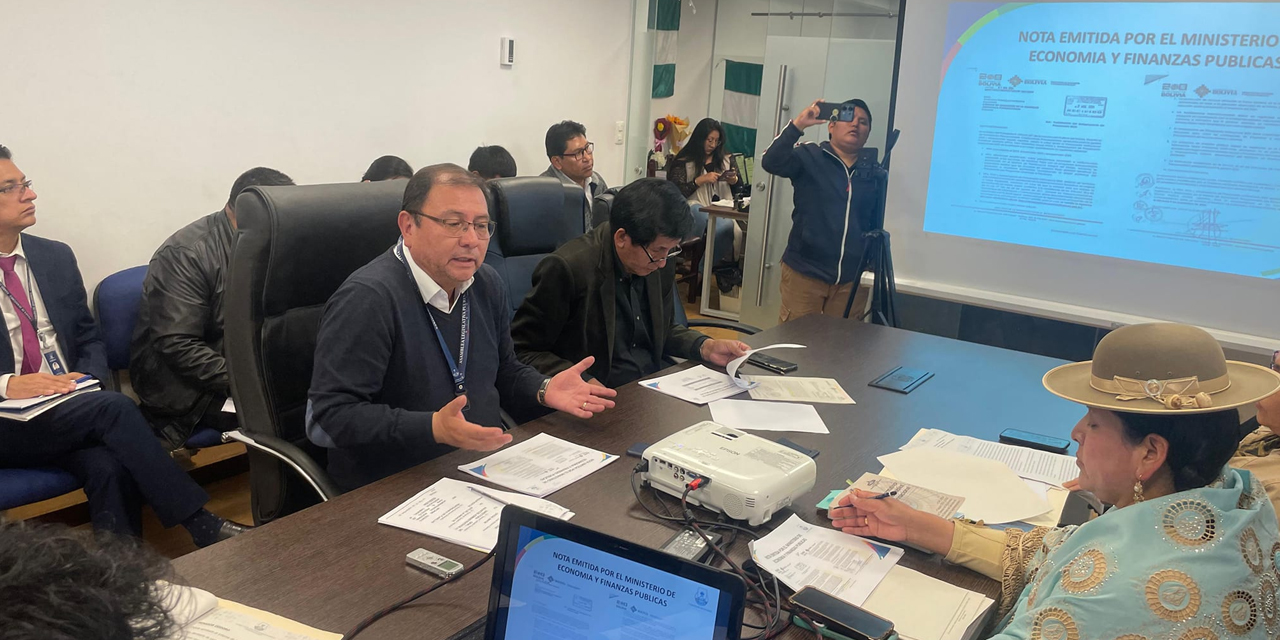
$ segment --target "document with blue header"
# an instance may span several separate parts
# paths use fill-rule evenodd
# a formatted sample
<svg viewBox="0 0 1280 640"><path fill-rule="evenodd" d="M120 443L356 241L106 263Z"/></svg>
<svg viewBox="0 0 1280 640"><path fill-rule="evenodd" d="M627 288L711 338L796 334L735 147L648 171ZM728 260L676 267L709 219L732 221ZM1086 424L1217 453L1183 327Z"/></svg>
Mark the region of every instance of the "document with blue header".
<svg viewBox="0 0 1280 640"><path fill-rule="evenodd" d="M616 460L618 456L585 447L543 433L506 448L475 462L458 466L459 470L470 475L516 491L541 498L585 477Z"/></svg>

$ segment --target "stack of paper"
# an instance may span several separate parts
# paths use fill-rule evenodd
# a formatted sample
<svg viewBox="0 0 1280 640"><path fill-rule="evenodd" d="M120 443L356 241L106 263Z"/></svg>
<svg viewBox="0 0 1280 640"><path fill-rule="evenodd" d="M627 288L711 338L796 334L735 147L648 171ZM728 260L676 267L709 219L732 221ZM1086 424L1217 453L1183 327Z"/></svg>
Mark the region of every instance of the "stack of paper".
<svg viewBox="0 0 1280 640"><path fill-rule="evenodd" d="M1064 482L1074 479L1080 474L1075 457L1036 450L1025 447L983 440L967 436L958 436L938 429L921 429L908 443L902 446L902 450L924 447L956 452L1001 462L1023 478L1061 487Z"/></svg>
<svg viewBox="0 0 1280 640"><path fill-rule="evenodd" d="M516 493L505 492L447 478L443 478L378 519L380 523L420 533L483 552L491 551L497 543L502 508L509 504L541 513L550 517L567 520L573 516L572 512L549 501Z"/></svg>
<svg viewBox="0 0 1280 640"><path fill-rule="evenodd" d="M726 367L727 373L719 373L701 365L657 378L638 381L640 385L689 402L700 405L733 396L757 386L758 382L748 380L738 375L738 370L751 354L769 349L786 348L805 348L801 344L776 344L749 350L742 356L728 363Z"/></svg>
<svg viewBox="0 0 1280 640"><path fill-rule="evenodd" d="M1049 512L1050 506L1046 499L1033 492L1022 479L1001 462L941 449L917 447L881 456L877 459L886 467L887 475L910 484L964 498L963 515L968 518L994 524L1022 521Z"/></svg>
<svg viewBox="0 0 1280 640"><path fill-rule="evenodd" d="M541 433L528 440L509 447L473 463L461 465L457 469L471 475L523 493L539 497L544 497L602 468L615 460L618 456L587 448Z"/></svg>
<svg viewBox="0 0 1280 640"><path fill-rule="evenodd" d="M846 393L836 380L828 378L755 375L739 375L740 379L756 385L748 390L751 399L772 401L841 404L856 404L852 398Z"/></svg>
<svg viewBox="0 0 1280 640"><path fill-rule="evenodd" d="M843 533L832 529L810 525L794 515L766 536L749 544L752 558L758 566L771 573L794 591L811 585L853 605L862 605L903 555L902 549Z"/></svg>
<svg viewBox="0 0 1280 640"><path fill-rule="evenodd" d="M86 381L78 383L75 390L64 394L59 394L22 399L13 399L0 401L0 418L26 422L52 408L76 396L101 390L101 382L95 379L91 379Z"/></svg>
<svg viewBox="0 0 1280 640"><path fill-rule="evenodd" d="M964 640L975 637L985 622L985 616L994 602L981 594L961 588L901 566L894 566L861 606L867 610L893 622L899 638L903 640Z"/></svg>
<svg viewBox="0 0 1280 640"><path fill-rule="evenodd" d="M157 587L165 607L174 623L169 640L340 640L341 635L316 629L271 613L219 598L204 590L158 581Z"/></svg>
<svg viewBox="0 0 1280 640"><path fill-rule="evenodd" d="M643 386L694 404L702 405L712 401L734 396L749 388L750 383L736 380L728 375L714 371L702 365L698 365L672 374L638 382Z"/></svg>
<svg viewBox="0 0 1280 640"><path fill-rule="evenodd" d="M756 401L723 399L712 402L710 406L713 422L741 430L778 431L829 434L829 430L813 406L806 404L760 402Z"/></svg>

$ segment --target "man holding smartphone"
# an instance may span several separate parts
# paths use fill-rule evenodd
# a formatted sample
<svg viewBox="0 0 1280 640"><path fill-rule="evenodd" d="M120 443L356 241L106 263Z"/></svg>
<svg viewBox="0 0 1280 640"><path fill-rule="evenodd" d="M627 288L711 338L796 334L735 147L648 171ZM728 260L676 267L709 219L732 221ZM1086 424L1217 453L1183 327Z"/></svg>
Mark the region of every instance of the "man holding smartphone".
<svg viewBox="0 0 1280 640"><path fill-rule="evenodd" d="M815 313L841 315L859 274L855 273L862 256L862 234L870 228L866 216L875 209L875 189L860 187L855 166L870 134L872 118L866 103L859 99L850 99L841 104L852 108L852 121L825 120L820 117L820 102L815 102L803 111L781 131L761 158L761 167L770 174L791 179L794 189L793 224L782 259L780 323ZM797 143L807 127L827 122L830 141L821 143ZM865 308L868 290L860 287L853 307L855 312Z"/></svg>

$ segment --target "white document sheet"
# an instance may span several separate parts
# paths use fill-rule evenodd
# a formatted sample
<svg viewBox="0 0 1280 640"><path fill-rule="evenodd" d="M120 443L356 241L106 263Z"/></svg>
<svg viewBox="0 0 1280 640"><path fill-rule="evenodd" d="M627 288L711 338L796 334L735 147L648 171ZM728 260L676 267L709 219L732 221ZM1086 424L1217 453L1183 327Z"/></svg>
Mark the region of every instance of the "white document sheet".
<svg viewBox="0 0 1280 640"><path fill-rule="evenodd" d="M994 601L981 594L961 588L899 565L894 567L861 606L869 611L893 622L901 640L963 640L968 637L971 629L990 608ZM979 629L973 628L975 634Z"/></svg>
<svg viewBox="0 0 1280 640"><path fill-rule="evenodd" d="M746 386L748 382L739 378L738 370L747 359L754 353L772 349L791 348L805 348L805 345L785 343L760 347L748 350L744 355L729 362L726 368L727 374L734 379L741 386Z"/></svg>
<svg viewBox="0 0 1280 640"><path fill-rule="evenodd" d="M865 473L849 488L862 490L877 494L894 491L893 497L917 510L947 518L954 517L966 500L962 497L948 494L909 484L898 479L869 473Z"/></svg>
<svg viewBox="0 0 1280 640"><path fill-rule="evenodd" d="M1050 507L1049 511L1039 515L1019 521L1032 526L1056 527L1058 522L1065 507L1065 502L1069 494L1067 490L1023 479L1024 483L1035 492L1033 485L1037 485L1048 488L1044 496ZM895 480L890 470L885 469L880 472L879 476L891 480ZM963 507L959 511L964 512Z"/></svg>
<svg viewBox="0 0 1280 640"><path fill-rule="evenodd" d="M741 430L752 431L781 431L826 434L830 432L812 405L788 403L775 403L741 400L722 399L709 403L713 422Z"/></svg>
<svg viewBox="0 0 1280 640"><path fill-rule="evenodd" d="M960 453L926 447L918 447L881 456L877 458L895 478L914 485L964 498L963 513L967 518L984 521L989 524L1000 524L1025 520L1049 512L1050 505L1029 488L1023 480L1003 463Z"/></svg>
<svg viewBox="0 0 1280 640"><path fill-rule="evenodd" d="M639 381L640 385L680 399L699 405L740 394L749 383L733 379L729 375L712 370L702 365L698 365L681 371L657 378Z"/></svg>
<svg viewBox="0 0 1280 640"><path fill-rule="evenodd" d="M497 543L501 511L506 504L512 504L541 513L550 517L567 520L575 514L549 501L517 493L507 492L447 478L443 478L377 519L380 523L420 533L483 552L491 551Z"/></svg>
<svg viewBox="0 0 1280 640"><path fill-rule="evenodd" d="M749 393L752 399L774 401L837 404L856 404L854 400L846 393L836 380L828 378L778 376L760 375L741 375L740 379L756 383L755 387L750 389Z"/></svg>
<svg viewBox="0 0 1280 640"><path fill-rule="evenodd" d="M902 549L831 529L808 524L794 514L767 536L750 543L751 556L758 565L771 573L793 590L813 586L847 602L860 606L902 557Z"/></svg>
<svg viewBox="0 0 1280 640"><path fill-rule="evenodd" d="M523 442L510 446L476 462L458 466L459 470L478 478L536 497L544 497L600 469L617 459L617 455L608 454L541 433Z"/></svg>
<svg viewBox="0 0 1280 640"><path fill-rule="evenodd" d="M1030 448L983 440L966 436L960 436L936 429L922 429L901 449L905 450L918 447L927 447L962 453L1002 462L1022 477L1061 487L1063 483L1078 477L1079 473L1075 457L1035 450Z"/></svg>
<svg viewBox="0 0 1280 640"><path fill-rule="evenodd" d="M163 601L174 622L174 629L167 640L340 640L341 635L316 629L271 613L219 598L204 590L158 581L158 588L163 594Z"/></svg>

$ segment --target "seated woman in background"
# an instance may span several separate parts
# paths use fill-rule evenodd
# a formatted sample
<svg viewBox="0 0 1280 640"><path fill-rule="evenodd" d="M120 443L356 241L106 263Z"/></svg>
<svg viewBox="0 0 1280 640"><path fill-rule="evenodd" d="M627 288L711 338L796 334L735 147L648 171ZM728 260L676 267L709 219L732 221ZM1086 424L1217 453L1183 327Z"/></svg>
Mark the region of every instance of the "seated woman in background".
<svg viewBox="0 0 1280 640"><path fill-rule="evenodd" d="M687 143L668 163L666 169L667 179L675 183L690 204L710 205L717 199L730 203L734 200L729 186L737 184L739 177L730 166L729 159L724 152L725 131L719 122L711 118L704 118L695 127Z"/></svg>
<svg viewBox="0 0 1280 640"><path fill-rule="evenodd" d="M685 146L669 160L665 169L667 178L678 186L690 205L706 206L721 200L725 206L732 206L733 200L731 185L736 185L739 180L736 170L730 166L730 158L724 153L725 130L716 119L705 118L696 125ZM714 265L727 258L732 260L746 235L731 220L719 219L716 226L716 255L712 257ZM695 222L693 229L694 236L700 236L705 232L707 224L707 214L695 206L693 213Z"/></svg>
<svg viewBox="0 0 1280 640"><path fill-rule="evenodd" d="M404 160L394 155L387 155L378 158L372 163L361 178L361 182L371 182L402 179L409 179L414 175L411 166Z"/></svg>
<svg viewBox="0 0 1280 640"><path fill-rule="evenodd" d="M1256 406L1258 427L1244 437L1234 458L1229 462L1231 466L1250 471L1260 481L1277 511L1280 511L1280 432L1280 394L1276 394L1258 402ZM1273 353L1271 366L1272 370L1280 372L1280 351Z"/></svg>
<svg viewBox="0 0 1280 640"><path fill-rule="evenodd" d="M894 499L872 500L867 493L842 497L830 514L835 526L848 533L907 543L945 556L948 560L1002 582L1000 620L995 638L1054 638L1076 640L1100 638L1214 640L1218 638L1275 638L1280 632L1276 587L1280 578L1280 539L1275 511L1253 474L1225 466L1237 444L1240 406L1259 401L1280 390L1280 374L1252 364L1226 361L1220 346L1203 329L1177 324L1144 324L1118 328L1099 342L1092 361L1059 366L1043 377L1048 391L1089 408L1071 434L1078 446L1079 486L1114 508L1082 526L1001 531L919 512Z"/></svg>

